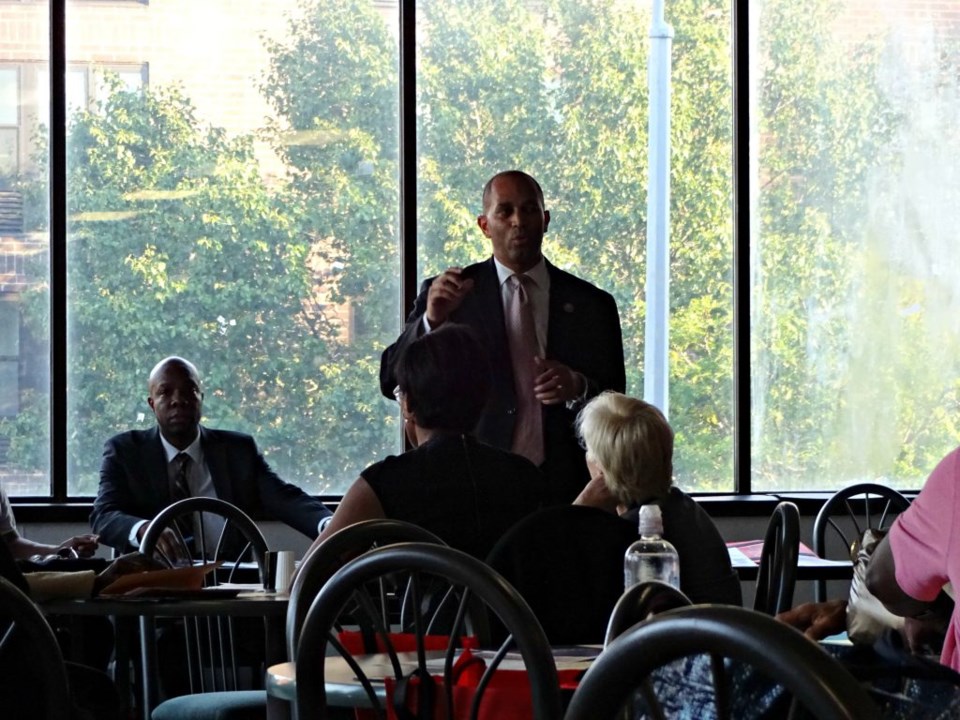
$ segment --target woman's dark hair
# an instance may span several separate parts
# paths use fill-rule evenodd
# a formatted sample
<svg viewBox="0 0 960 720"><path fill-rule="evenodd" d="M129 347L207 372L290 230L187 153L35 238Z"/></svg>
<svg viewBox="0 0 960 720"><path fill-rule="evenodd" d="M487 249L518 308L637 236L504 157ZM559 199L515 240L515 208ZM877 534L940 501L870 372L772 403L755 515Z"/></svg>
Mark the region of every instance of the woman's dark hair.
<svg viewBox="0 0 960 720"><path fill-rule="evenodd" d="M398 359L396 373L399 389L406 395L409 410L415 414L418 425L424 428L468 433L474 430L487 401L490 384L490 365L486 352L473 331L465 325L446 323L439 328L424 335L406 347Z"/></svg>

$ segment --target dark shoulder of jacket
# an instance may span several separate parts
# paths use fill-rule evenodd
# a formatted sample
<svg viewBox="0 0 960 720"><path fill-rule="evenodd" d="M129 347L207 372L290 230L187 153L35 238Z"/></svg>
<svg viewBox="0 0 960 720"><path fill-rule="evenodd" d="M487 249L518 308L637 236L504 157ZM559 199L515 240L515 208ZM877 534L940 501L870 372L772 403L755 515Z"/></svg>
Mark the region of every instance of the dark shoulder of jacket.
<svg viewBox="0 0 960 720"><path fill-rule="evenodd" d="M558 282L562 285L564 291L579 294L589 295L595 298L602 296L609 299L611 302L615 302L613 296L608 292L586 280L548 263L548 268L551 278L551 283Z"/></svg>
<svg viewBox="0 0 960 720"><path fill-rule="evenodd" d="M479 274L491 269L495 269L492 259L488 257L488 259L469 265L463 268L460 276L465 279L474 278Z"/></svg>
<svg viewBox="0 0 960 720"><path fill-rule="evenodd" d="M158 438L158 431L156 427L151 428L128 430L110 437L105 444L120 448L129 446L134 447L141 446L153 440Z"/></svg>
<svg viewBox="0 0 960 720"><path fill-rule="evenodd" d="M489 259L471 264L463 268L461 272L461 278L466 279L474 278L478 275L484 272L485 269L492 265L492 260L488 258ZM419 293L421 294L427 291L432 283L433 283L439 275L433 275L423 280L419 289Z"/></svg>
<svg viewBox="0 0 960 720"><path fill-rule="evenodd" d="M217 443L230 442L250 444L255 444L255 439L251 435L237 431L216 429L202 426L202 441L206 443Z"/></svg>

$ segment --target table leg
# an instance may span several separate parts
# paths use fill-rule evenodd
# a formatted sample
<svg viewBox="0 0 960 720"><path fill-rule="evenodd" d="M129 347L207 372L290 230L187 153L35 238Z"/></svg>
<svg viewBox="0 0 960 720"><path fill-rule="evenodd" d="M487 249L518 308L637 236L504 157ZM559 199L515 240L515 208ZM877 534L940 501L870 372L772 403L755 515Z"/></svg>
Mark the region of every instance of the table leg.
<svg viewBox="0 0 960 720"><path fill-rule="evenodd" d="M267 694L266 720L291 720L291 703L285 699L273 697Z"/></svg>
<svg viewBox="0 0 960 720"><path fill-rule="evenodd" d="M156 630L154 618L141 615L140 619L141 673L142 714L143 720L150 720L151 713L157 702L157 690L154 682L157 671Z"/></svg>
<svg viewBox="0 0 960 720"><path fill-rule="evenodd" d="M281 616L264 617L265 627L265 655L268 667L286 660L285 623L285 618ZM271 697L268 693L267 697L266 720L291 720L292 714L292 703L281 698Z"/></svg>
<svg viewBox="0 0 960 720"><path fill-rule="evenodd" d="M132 618L116 616L112 618L114 626L115 645L114 650L114 666L113 679L120 695L124 717L130 717L131 702L136 705L138 700L132 695L139 689L135 687L138 683L131 684L131 663L135 668L134 655L136 644L136 628Z"/></svg>

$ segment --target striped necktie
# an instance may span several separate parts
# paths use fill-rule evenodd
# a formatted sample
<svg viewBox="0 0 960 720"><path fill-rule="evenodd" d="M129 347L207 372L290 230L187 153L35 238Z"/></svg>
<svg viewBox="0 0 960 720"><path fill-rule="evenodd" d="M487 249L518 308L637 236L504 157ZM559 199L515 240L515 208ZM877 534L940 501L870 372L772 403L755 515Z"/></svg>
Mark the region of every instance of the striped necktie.
<svg viewBox="0 0 960 720"><path fill-rule="evenodd" d="M191 458L189 454L185 452L179 452L172 461L176 464L172 489L171 494L172 501L176 502L191 496L188 480Z"/></svg>

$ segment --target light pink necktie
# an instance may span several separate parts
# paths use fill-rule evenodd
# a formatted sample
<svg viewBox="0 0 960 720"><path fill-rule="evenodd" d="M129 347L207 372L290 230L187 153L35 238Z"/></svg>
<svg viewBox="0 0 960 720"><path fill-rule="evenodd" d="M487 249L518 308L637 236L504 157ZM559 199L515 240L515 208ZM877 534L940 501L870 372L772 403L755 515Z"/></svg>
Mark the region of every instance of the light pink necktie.
<svg viewBox="0 0 960 720"><path fill-rule="evenodd" d="M517 409L512 446L512 451L526 457L539 466L544 461L544 449L541 405L533 393L535 374L534 356L538 354L539 350L532 307L526 287L532 280L525 275L513 274L508 280L510 284L506 313L507 332L513 371Z"/></svg>

